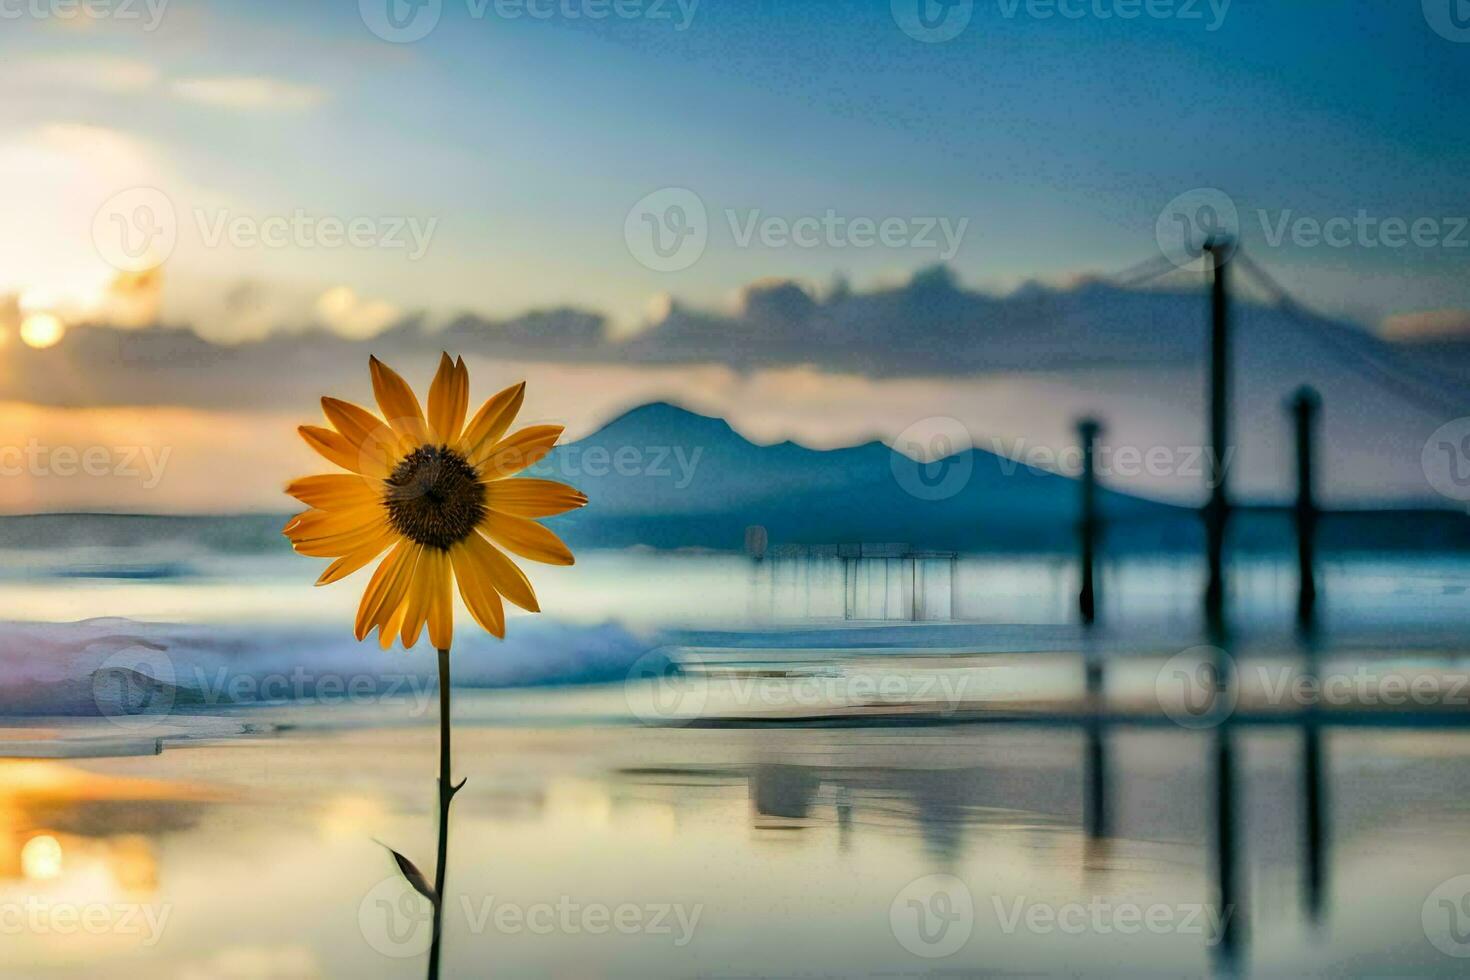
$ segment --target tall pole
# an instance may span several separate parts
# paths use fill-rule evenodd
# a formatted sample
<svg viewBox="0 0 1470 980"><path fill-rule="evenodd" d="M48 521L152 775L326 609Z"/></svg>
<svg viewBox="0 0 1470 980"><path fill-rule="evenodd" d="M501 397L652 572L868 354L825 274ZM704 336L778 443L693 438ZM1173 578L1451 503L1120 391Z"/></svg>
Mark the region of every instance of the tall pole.
<svg viewBox="0 0 1470 980"><path fill-rule="evenodd" d="M1298 390L1291 404L1295 425L1297 469L1297 495L1295 509L1295 521L1298 549L1299 571L1298 626L1305 632L1310 632L1315 622L1315 608L1317 593L1315 578L1315 533L1318 517L1314 485L1315 425L1321 399L1313 389L1304 386Z"/></svg>
<svg viewBox="0 0 1470 980"><path fill-rule="evenodd" d="M1321 405L1320 397L1312 388L1303 386L1296 393L1290 405L1295 427L1297 470L1297 492L1295 518L1299 564L1298 628L1306 654L1306 670L1313 684L1318 682L1318 663L1315 630L1316 625L1315 534L1319 516L1315 494L1315 431ZM1308 705L1303 726L1303 769L1305 836L1305 900L1312 922L1320 921L1326 896L1328 797L1328 776L1322 731L1315 705Z"/></svg>
<svg viewBox="0 0 1470 980"><path fill-rule="evenodd" d="M1209 398L1210 496L1206 511L1208 578L1205 599L1207 624L1216 635L1223 631L1226 584L1224 568L1225 534L1229 509L1226 477L1231 455L1229 437L1229 409L1230 399L1227 265L1231 244L1224 239L1213 238L1204 246L1211 259L1212 276Z"/></svg>
<svg viewBox="0 0 1470 980"><path fill-rule="evenodd" d="M1095 459L1096 443L1101 430L1100 424L1092 419L1084 419L1077 424L1082 456L1082 469L1079 531L1080 539L1081 587L1079 597L1079 611L1084 624L1091 625L1096 619L1096 541L1099 529Z"/></svg>

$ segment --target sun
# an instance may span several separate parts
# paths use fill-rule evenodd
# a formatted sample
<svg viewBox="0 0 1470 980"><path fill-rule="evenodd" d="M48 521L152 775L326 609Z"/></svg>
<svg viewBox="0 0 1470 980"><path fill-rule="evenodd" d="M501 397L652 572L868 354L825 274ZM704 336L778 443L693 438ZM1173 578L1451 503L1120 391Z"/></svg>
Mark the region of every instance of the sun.
<svg viewBox="0 0 1470 980"><path fill-rule="evenodd" d="M20 328L20 338L30 347L40 349L51 347L60 341L65 333L65 325L58 317L51 313L39 312L28 315L23 321Z"/></svg>
<svg viewBox="0 0 1470 980"><path fill-rule="evenodd" d="M62 847L56 838L47 833L30 838L22 848L21 863L23 874L30 880L47 880L59 877L62 871L63 863Z"/></svg>

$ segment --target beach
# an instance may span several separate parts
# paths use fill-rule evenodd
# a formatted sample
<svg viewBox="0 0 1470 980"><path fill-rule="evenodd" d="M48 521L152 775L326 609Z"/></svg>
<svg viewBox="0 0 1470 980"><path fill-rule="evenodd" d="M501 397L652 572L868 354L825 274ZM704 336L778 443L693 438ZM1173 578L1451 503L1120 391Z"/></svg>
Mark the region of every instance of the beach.
<svg viewBox="0 0 1470 980"><path fill-rule="evenodd" d="M718 729L581 722L500 725L471 720L455 728L457 771L468 780L453 812L445 968L454 976L898 976L1115 970L1147 975L1205 974L1221 964L1219 891L1213 880L1209 784L1210 734L1137 729L1109 733L1109 829L1095 836L1084 827L1086 738L1079 728L1027 724L865 729ZM33 906L31 927L6 940L36 978L110 976L417 977L428 938L424 910L393 867L387 845L428 865L433 855L435 732L430 719L366 725L359 710L274 708L251 720L263 733L171 744L155 756L5 761L6 908ZM1250 890L1230 913L1245 938L1236 952L1258 976L1351 970L1458 975L1458 962L1436 949L1427 897L1467 851L1470 732L1333 731L1328 738L1331 831L1325 888L1314 900L1306 886L1299 733L1265 729L1241 736L1241 858ZM964 942L935 963L933 937L907 918L906 900L929 902L955 879L969 899ZM465 696L466 719L495 718L499 694ZM56 840L54 864L35 856L37 836Z"/></svg>

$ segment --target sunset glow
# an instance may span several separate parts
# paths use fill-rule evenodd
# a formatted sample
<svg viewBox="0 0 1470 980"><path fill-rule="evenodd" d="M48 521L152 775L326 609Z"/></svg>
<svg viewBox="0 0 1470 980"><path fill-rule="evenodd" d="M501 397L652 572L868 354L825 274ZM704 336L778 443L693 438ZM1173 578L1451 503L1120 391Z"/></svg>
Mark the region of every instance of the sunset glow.
<svg viewBox="0 0 1470 980"><path fill-rule="evenodd" d="M49 313L34 313L26 317L22 322L20 330L21 339L30 347L42 349L56 345L65 335L65 326L59 318Z"/></svg>

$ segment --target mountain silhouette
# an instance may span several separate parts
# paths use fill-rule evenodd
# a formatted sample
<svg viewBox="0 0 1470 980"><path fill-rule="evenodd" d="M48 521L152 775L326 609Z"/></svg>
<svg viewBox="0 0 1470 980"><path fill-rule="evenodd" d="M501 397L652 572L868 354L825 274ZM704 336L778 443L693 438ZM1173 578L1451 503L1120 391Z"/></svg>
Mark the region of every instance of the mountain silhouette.
<svg viewBox="0 0 1470 980"><path fill-rule="evenodd" d="M748 441L724 422L661 401L632 409L582 440L557 447L531 474L568 481L586 492L594 505L556 521L557 530L575 544L609 547L695 547L729 550L741 548L747 526L765 526L772 544L903 543L926 549L1017 549L1062 547L1072 539L1079 488L1076 480L1027 467L981 449L971 449L926 466L877 441L843 449L817 450L786 442L763 446ZM1192 511L1104 489L1101 503L1114 521L1161 526L1193 521Z"/></svg>

